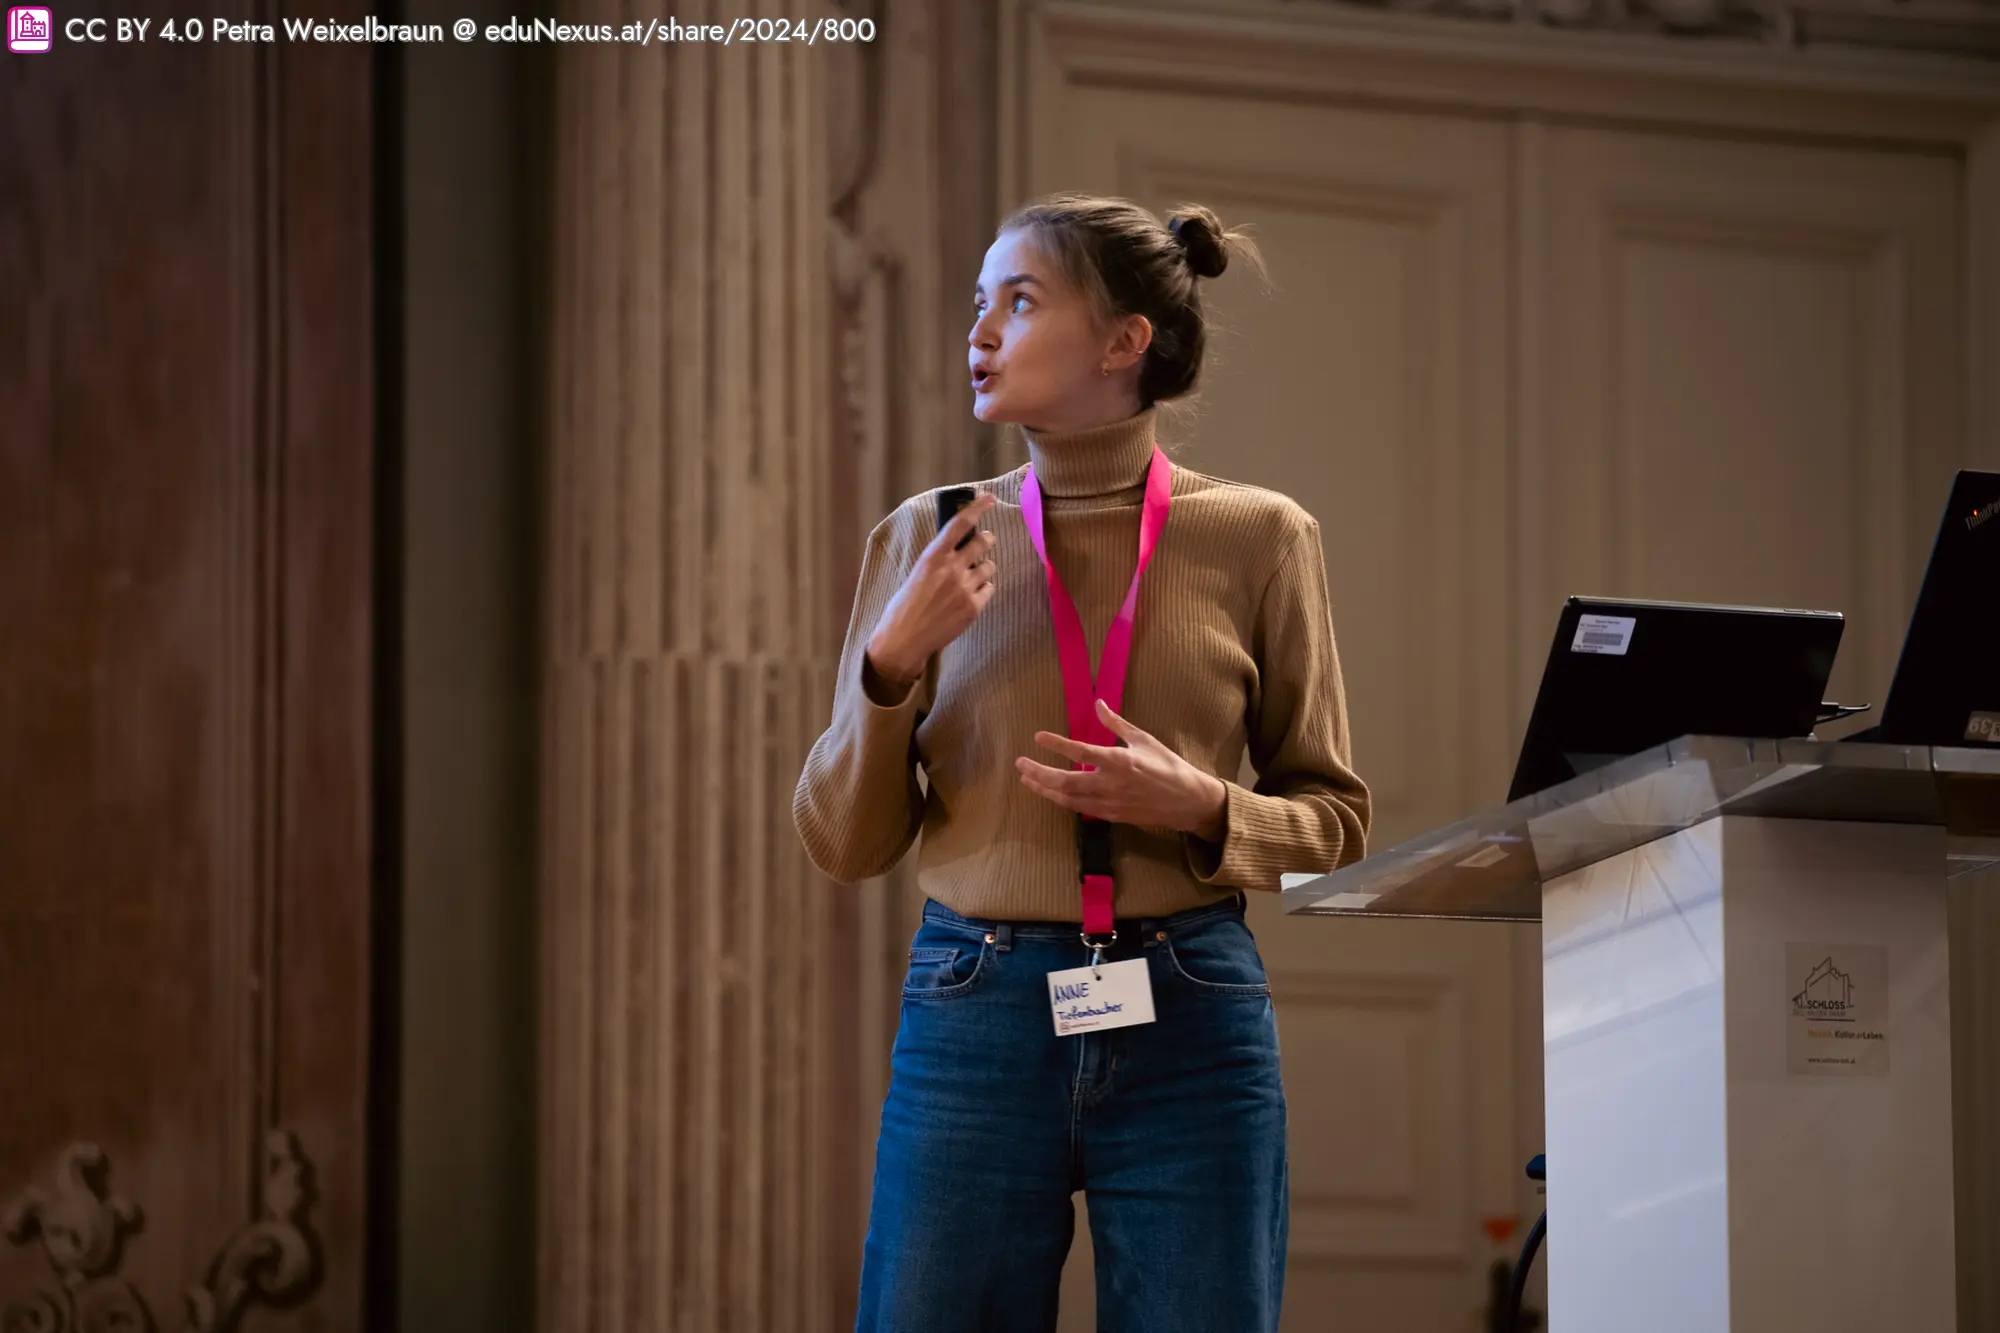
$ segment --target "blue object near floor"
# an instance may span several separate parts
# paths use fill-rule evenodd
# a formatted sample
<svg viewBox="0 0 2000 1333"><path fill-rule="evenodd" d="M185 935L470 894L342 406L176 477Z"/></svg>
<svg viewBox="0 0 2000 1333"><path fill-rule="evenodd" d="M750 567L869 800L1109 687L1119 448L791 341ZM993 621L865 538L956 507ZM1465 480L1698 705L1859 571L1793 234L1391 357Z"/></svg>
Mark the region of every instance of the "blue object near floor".
<svg viewBox="0 0 2000 1333"><path fill-rule="evenodd" d="M1520 1258L1515 1267L1506 1307L1502 1312L1499 1327L1502 1333L1517 1333L1527 1276L1535 1255L1545 1236L1547 1214L1545 1209L1530 1231L1524 1243ZM1545 1154L1536 1154L1527 1165L1526 1174L1530 1179L1546 1183Z"/></svg>

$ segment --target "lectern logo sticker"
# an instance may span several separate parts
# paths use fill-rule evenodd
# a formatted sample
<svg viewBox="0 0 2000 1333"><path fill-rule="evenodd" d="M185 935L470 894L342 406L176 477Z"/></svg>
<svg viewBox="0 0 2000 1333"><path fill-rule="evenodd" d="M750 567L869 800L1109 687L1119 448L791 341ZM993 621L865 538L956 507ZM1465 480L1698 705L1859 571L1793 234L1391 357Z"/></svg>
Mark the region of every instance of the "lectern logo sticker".
<svg viewBox="0 0 2000 1333"><path fill-rule="evenodd" d="M2000 712L1977 711L1970 714L1964 739L1968 741L1993 743L2000 742Z"/></svg>
<svg viewBox="0 0 2000 1333"><path fill-rule="evenodd" d="M1890 1071L1886 1020L1887 950L1875 945L1788 943L1786 947L1787 1004L1787 1071L1795 1075L1885 1075Z"/></svg>
<svg viewBox="0 0 2000 1333"><path fill-rule="evenodd" d="M1814 967L1806 979L1804 988L1792 997L1793 1015L1797 1017L1837 1022L1851 1022L1854 1009L1854 986L1852 977L1836 968L1830 955Z"/></svg>

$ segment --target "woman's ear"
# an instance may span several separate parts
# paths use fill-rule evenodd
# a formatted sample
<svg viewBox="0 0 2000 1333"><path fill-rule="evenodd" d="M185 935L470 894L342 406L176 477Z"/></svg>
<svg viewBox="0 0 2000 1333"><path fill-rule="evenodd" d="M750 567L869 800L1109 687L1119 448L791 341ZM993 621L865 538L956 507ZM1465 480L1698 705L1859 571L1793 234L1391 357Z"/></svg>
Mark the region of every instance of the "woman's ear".
<svg viewBox="0 0 2000 1333"><path fill-rule="evenodd" d="M1121 320L1110 354L1113 359L1135 363L1143 358L1153 338L1153 325L1142 315L1132 314Z"/></svg>

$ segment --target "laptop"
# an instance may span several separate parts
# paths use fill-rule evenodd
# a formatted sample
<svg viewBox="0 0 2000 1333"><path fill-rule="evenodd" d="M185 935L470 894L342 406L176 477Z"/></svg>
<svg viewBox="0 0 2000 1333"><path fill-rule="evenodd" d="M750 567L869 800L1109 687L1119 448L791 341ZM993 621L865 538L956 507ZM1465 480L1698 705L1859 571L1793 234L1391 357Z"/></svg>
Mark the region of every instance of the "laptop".
<svg viewBox="0 0 2000 1333"><path fill-rule="evenodd" d="M1844 616L1835 612L1570 597L1563 607L1508 796L1511 802L1683 735L1698 734L1781 738L1809 735L1816 724L1844 626Z"/></svg>
<svg viewBox="0 0 2000 1333"><path fill-rule="evenodd" d="M1963 470L1957 473L1878 725L1843 739L1906 745L2000 747L2000 472Z"/></svg>

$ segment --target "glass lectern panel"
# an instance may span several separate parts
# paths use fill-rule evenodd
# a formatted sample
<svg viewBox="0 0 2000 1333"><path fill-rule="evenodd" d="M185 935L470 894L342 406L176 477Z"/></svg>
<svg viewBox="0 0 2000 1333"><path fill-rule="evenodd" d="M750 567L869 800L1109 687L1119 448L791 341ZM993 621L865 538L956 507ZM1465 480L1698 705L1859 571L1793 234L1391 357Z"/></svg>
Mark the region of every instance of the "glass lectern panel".
<svg viewBox="0 0 2000 1333"><path fill-rule="evenodd" d="M1948 876L2000 866L2000 750L1687 736L1385 851L1329 875L1286 875L1283 899L1287 913L1519 921L1538 921L1542 883L1724 814L1793 819L1941 825L1947 830Z"/></svg>

